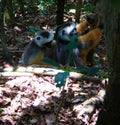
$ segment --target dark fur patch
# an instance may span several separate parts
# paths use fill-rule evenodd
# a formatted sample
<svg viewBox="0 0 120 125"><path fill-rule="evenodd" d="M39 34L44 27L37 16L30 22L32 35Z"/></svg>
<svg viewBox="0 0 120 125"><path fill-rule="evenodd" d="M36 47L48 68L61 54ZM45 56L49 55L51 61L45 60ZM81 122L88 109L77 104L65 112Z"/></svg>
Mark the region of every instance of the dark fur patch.
<svg viewBox="0 0 120 125"><path fill-rule="evenodd" d="M50 35L48 31L43 31L42 33L41 31L41 36L46 37L44 38L49 38Z"/></svg>

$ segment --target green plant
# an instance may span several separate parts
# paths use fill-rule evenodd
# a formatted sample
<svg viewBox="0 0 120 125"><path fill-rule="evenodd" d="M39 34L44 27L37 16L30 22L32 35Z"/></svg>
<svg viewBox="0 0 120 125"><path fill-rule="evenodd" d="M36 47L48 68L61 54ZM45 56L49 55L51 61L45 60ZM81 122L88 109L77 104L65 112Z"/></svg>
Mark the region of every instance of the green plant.
<svg viewBox="0 0 120 125"><path fill-rule="evenodd" d="M109 72L108 71L104 71L100 70L97 74L98 75L102 78L108 78L109 74Z"/></svg>
<svg viewBox="0 0 120 125"><path fill-rule="evenodd" d="M81 12L88 13L94 12L95 6L91 3L86 3L84 4L83 5L81 9L83 11Z"/></svg>
<svg viewBox="0 0 120 125"><path fill-rule="evenodd" d="M47 14L47 10L48 12L51 7L53 10L56 8L56 4L54 0L38 0L39 4L38 5L38 9L43 11L44 14Z"/></svg>

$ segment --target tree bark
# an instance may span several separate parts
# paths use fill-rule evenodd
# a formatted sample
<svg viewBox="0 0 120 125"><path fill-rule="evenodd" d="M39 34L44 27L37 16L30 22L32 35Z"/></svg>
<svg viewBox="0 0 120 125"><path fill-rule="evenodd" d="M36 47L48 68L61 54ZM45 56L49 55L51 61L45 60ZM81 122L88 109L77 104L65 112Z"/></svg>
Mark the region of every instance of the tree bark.
<svg viewBox="0 0 120 125"><path fill-rule="evenodd" d="M11 64L13 64L13 62L7 48L6 41L7 41L6 36L4 30L4 28L3 17L6 5L7 0L6 2L6 0L2 0L0 3L0 37L2 49L2 53L5 60L6 61L10 63Z"/></svg>
<svg viewBox="0 0 120 125"><path fill-rule="evenodd" d="M57 0L57 13L56 22L57 26L59 26L63 24L64 11L64 7L66 0L62 0L61 2L61 0Z"/></svg>
<svg viewBox="0 0 120 125"><path fill-rule="evenodd" d="M95 125L119 125L120 123L120 99L119 94L120 96L120 11L118 7L113 4L108 0L102 0L103 13L104 29L105 38L107 55L108 63L110 72L109 79L109 83L106 90L106 94L103 107L99 115L97 124Z"/></svg>
<svg viewBox="0 0 120 125"><path fill-rule="evenodd" d="M8 11L10 18L10 20L9 20L13 27L15 23L15 21L13 11L13 5L12 0L7 0L6 3L6 7Z"/></svg>
<svg viewBox="0 0 120 125"><path fill-rule="evenodd" d="M79 21L81 13L82 4L82 0L77 0L77 2L75 3L77 3L76 7L75 20L78 24L79 22Z"/></svg>

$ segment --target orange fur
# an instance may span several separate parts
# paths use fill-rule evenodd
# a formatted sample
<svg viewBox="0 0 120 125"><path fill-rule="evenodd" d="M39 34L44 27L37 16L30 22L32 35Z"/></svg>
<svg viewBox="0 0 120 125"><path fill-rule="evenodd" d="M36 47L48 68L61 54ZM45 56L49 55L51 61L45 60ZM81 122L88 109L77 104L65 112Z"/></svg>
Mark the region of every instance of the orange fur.
<svg viewBox="0 0 120 125"><path fill-rule="evenodd" d="M94 29L98 27L99 25L99 20L98 15L93 13L94 14L87 15L85 20L81 22L76 26L77 32L81 35L86 34L86 32L90 32L89 31Z"/></svg>
<svg viewBox="0 0 120 125"><path fill-rule="evenodd" d="M89 23L86 21L84 21L80 23L76 26L77 32L81 35L82 33L83 35L85 31L88 30Z"/></svg>
<svg viewBox="0 0 120 125"><path fill-rule="evenodd" d="M86 34L78 37L78 47L79 45L78 49L80 46L80 49L82 44L82 49L80 51L80 57L81 59L83 64L86 64L87 63L87 59L86 59L89 52L96 47L96 46L99 42L102 34L102 32L100 28L96 28L90 31Z"/></svg>
<svg viewBox="0 0 120 125"><path fill-rule="evenodd" d="M35 64L39 65L43 65L45 63L41 61L43 60L42 59L44 58L44 53L40 53L37 55L29 61L29 65Z"/></svg>

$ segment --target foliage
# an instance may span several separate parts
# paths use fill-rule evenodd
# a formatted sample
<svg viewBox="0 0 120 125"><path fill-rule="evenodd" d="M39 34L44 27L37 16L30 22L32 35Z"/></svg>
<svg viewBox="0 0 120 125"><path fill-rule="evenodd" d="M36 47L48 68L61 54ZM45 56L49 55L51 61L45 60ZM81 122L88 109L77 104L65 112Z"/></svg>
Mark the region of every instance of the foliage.
<svg viewBox="0 0 120 125"><path fill-rule="evenodd" d="M109 76L109 72L107 71L100 71L96 74L102 77L103 78L108 78Z"/></svg>
<svg viewBox="0 0 120 125"><path fill-rule="evenodd" d="M70 37L71 41L68 45L66 45L65 49L69 51L68 57L67 60L67 68L68 66L68 69L71 62L72 58L71 54L72 56L73 49L77 48L77 41L76 43L78 35L75 35Z"/></svg>
<svg viewBox="0 0 120 125"><path fill-rule="evenodd" d="M39 26L35 27L31 25L28 27L28 28L30 32L34 33L41 30Z"/></svg>
<svg viewBox="0 0 120 125"><path fill-rule="evenodd" d="M67 2L65 5L65 12L69 12L70 9L75 9L76 5L76 2Z"/></svg>
<svg viewBox="0 0 120 125"><path fill-rule="evenodd" d="M0 112L4 111L3 110L3 108L0 108Z"/></svg>
<svg viewBox="0 0 120 125"><path fill-rule="evenodd" d="M69 73L68 71L64 72L60 72L55 76L55 80L53 80L57 83L56 87L60 87L65 86L66 81L67 77L68 79Z"/></svg>
<svg viewBox="0 0 120 125"><path fill-rule="evenodd" d="M34 8L36 7L37 8L36 4L37 5L38 4L38 0L34 0L34 3L33 0L29 1L23 0L24 1L20 1L12 0L13 6L13 12L15 12L19 10L19 11L23 11L21 10L24 9L25 13L36 10Z"/></svg>
<svg viewBox="0 0 120 125"><path fill-rule="evenodd" d="M89 13L94 11L95 7L92 3L87 3L83 4L83 5L81 9L82 9L82 12L87 13Z"/></svg>
<svg viewBox="0 0 120 125"><path fill-rule="evenodd" d="M35 28L34 27L30 25L29 27L28 27L30 31L34 33L35 32Z"/></svg>
<svg viewBox="0 0 120 125"><path fill-rule="evenodd" d="M51 13L49 12L51 8L53 10L55 11L56 9L56 4L54 0L38 0L39 4L38 5L38 9L43 11L44 14Z"/></svg>
<svg viewBox="0 0 120 125"><path fill-rule="evenodd" d="M84 74L91 75L95 75L97 72L98 74L98 72L100 68L96 66L94 67L87 67L83 65L82 65L76 68L76 72L77 70L83 72Z"/></svg>
<svg viewBox="0 0 120 125"><path fill-rule="evenodd" d="M38 8L41 10L45 10L48 9L46 8L55 4L54 0L38 0L39 3Z"/></svg>

